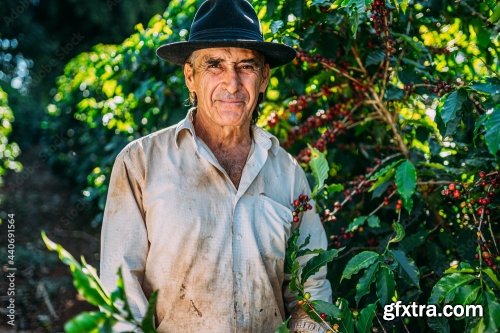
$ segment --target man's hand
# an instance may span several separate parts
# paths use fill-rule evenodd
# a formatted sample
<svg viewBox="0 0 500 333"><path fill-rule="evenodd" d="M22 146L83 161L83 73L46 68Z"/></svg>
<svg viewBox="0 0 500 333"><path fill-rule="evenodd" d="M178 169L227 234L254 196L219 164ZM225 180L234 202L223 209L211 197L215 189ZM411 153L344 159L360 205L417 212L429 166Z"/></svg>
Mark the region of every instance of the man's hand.
<svg viewBox="0 0 500 333"><path fill-rule="evenodd" d="M297 305L293 311L291 320L290 324L290 328L291 332L296 333L325 333L326 329L319 323L316 322L308 316L306 312L299 306Z"/></svg>

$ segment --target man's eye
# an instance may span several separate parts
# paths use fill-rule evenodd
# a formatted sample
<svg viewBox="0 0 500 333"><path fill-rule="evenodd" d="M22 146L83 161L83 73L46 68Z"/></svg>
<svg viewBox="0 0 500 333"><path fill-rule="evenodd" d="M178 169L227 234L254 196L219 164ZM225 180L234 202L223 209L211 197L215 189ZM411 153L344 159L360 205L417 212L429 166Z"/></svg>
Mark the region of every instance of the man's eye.
<svg viewBox="0 0 500 333"><path fill-rule="evenodd" d="M255 66L253 65L242 65L240 68L243 70L249 71L253 71L255 68Z"/></svg>

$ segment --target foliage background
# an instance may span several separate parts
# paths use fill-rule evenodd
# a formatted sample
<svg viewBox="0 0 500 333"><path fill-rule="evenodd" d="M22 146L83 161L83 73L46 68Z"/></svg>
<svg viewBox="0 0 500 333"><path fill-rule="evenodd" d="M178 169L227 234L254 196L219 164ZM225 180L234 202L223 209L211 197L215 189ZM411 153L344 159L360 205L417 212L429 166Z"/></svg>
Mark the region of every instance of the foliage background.
<svg viewBox="0 0 500 333"><path fill-rule="evenodd" d="M274 133L311 175L311 185L315 179L311 163L320 152L327 155L327 183L316 195L332 248L347 247L333 263L329 273L335 296L348 303L353 324L360 322L360 312L377 306L376 328L400 331L494 331L499 327L498 238L500 115L498 108L498 5L491 1L457 1L439 0L417 1L343 0L273 1L253 1L262 21L265 38L295 46L300 54L294 62L273 72L259 124ZM24 152L24 171L7 179L2 192L2 214L15 210L22 228L20 252L36 253L36 264L19 261L30 273L23 277L24 285L46 290L25 297L39 301L38 315L20 314L26 328L52 330L60 326L68 309L81 310L56 297L58 293L68 298L69 282L42 250L38 234L29 231L45 228L76 253L85 253L95 264L98 250L98 234L110 171L115 156L127 142L179 121L186 113L186 92L179 67L158 60L154 51L161 43L185 39L199 0L172 1L164 13L165 2L154 1L139 5L128 1L44 1L6 1L0 36L2 43L0 82L10 101L1 93L2 123L11 124L10 108L16 119L11 134L7 124L0 137L3 151L3 168L18 169L16 142ZM428 302L483 303L488 315L482 320L409 319L384 322L381 318L382 306L392 299L423 304ZM371 256L367 265L347 260L356 255ZM393 225L400 226L406 235L395 243ZM18 193L32 193L34 189L40 196L27 200ZM43 174L49 183L61 185L51 189L43 184ZM342 331L351 331L350 326L340 321ZM339 324L332 312L327 320ZM41 285L33 280L47 278ZM77 244L90 243L91 248Z"/></svg>

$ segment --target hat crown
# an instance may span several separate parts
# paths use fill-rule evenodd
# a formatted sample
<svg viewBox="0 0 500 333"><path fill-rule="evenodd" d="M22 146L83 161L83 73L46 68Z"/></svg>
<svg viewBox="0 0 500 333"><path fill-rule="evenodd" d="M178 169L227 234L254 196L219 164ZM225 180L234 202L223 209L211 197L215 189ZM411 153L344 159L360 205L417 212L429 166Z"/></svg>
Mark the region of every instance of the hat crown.
<svg viewBox="0 0 500 333"><path fill-rule="evenodd" d="M195 15L188 40L168 43L160 46L157 50L157 55L161 58L183 66L191 54L197 50L211 48L221 48L232 47L253 50L263 55L271 68L283 65L291 61L296 54L294 49L284 44L264 41L260 23L254 8L247 0L207 0L202 3Z"/></svg>
<svg viewBox="0 0 500 333"><path fill-rule="evenodd" d="M263 38L258 18L254 9L248 1L242 0L206 0L200 7L196 13L192 24L189 37L189 41L217 40L248 40L263 41Z"/></svg>

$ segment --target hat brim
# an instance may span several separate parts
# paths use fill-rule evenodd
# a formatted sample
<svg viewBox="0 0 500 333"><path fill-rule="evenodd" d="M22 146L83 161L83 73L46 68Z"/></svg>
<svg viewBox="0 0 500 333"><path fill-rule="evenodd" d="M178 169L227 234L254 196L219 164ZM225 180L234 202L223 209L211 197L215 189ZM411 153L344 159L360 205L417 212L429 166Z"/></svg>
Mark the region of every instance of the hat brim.
<svg viewBox="0 0 500 333"><path fill-rule="evenodd" d="M296 55L296 51L287 45L269 42L238 40L205 40L201 41L190 41L176 42L160 46L156 51L156 54L163 59L179 65L183 65L192 52L200 49L226 47L232 47L248 49L257 51L264 55L268 63L271 68L277 67L286 64L294 59Z"/></svg>

